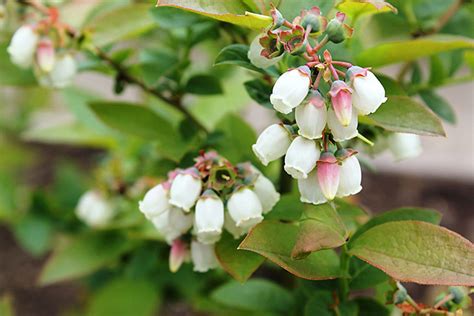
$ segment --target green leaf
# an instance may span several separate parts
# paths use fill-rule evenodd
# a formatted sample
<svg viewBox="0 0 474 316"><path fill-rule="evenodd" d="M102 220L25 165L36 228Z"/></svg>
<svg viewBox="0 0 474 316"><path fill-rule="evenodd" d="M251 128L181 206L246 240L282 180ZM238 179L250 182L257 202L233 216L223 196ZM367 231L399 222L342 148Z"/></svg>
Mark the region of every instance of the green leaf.
<svg viewBox="0 0 474 316"><path fill-rule="evenodd" d="M439 35L434 35L417 39L383 43L365 50L355 57L358 65L368 67L378 67L390 64L415 60L419 58L436 54L442 52L462 48L474 48L474 43L471 39L459 36Z"/></svg>
<svg viewBox="0 0 474 316"><path fill-rule="evenodd" d="M244 4L238 0L217 1L209 0L158 0L157 6L167 6L174 7L209 17L218 20L254 29L262 29L267 27L272 23L272 19L270 17L253 13L248 13Z"/></svg>
<svg viewBox="0 0 474 316"><path fill-rule="evenodd" d="M429 108L441 118L446 121L452 124L456 124L456 116L454 111L447 101L439 95L432 90L423 90L418 93L422 99Z"/></svg>
<svg viewBox="0 0 474 316"><path fill-rule="evenodd" d="M388 100L380 106L380 108L374 113L367 116L363 116L359 117L359 121L366 124L378 126L393 132L401 132L432 136L446 136L441 122L437 116L429 109L424 105L406 96L388 96Z"/></svg>
<svg viewBox="0 0 474 316"><path fill-rule="evenodd" d="M252 252L237 249L241 240L234 239L229 233L224 233L219 242L215 246L215 250L216 256L220 264L226 272L227 272L238 281L243 283L251 276L260 265L264 262L265 258Z"/></svg>
<svg viewBox="0 0 474 316"><path fill-rule="evenodd" d="M342 220L334 208L329 203L316 206L309 206L304 213L304 218L300 223L296 242L291 254L292 258L305 258L309 253L325 249L329 249L338 247L345 244L348 234Z"/></svg>
<svg viewBox="0 0 474 316"><path fill-rule="evenodd" d="M289 291L278 285L267 280L261 279L252 279L244 284L233 281L223 285L211 293L211 298L217 302L228 306L244 310L251 311L286 313L290 311L294 302L293 297Z"/></svg>
<svg viewBox="0 0 474 316"><path fill-rule="evenodd" d="M246 81L244 84L246 90L250 97L259 104L269 109L273 109L273 106L270 101L270 96L272 92L272 87L267 83L260 79L253 79L255 80Z"/></svg>
<svg viewBox="0 0 474 316"><path fill-rule="evenodd" d="M167 29L171 29L187 27L192 27L199 23L208 20L201 16L173 7L163 7L159 7L151 8L150 12L153 18L158 24L162 28Z"/></svg>
<svg viewBox="0 0 474 316"><path fill-rule="evenodd" d="M220 81L214 76L210 75L204 75L195 75L190 78L187 82L184 88L185 91L192 94L207 95L220 94L223 92Z"/></svg>
<svg viewBox="0 0 474 316"><path fill-rule="evenodd" d="M391 315L390 310L382 304L371 298L361 297L358 298L353 301L356 302L358 306L359 312L358 316L387 316Z"/></svg>
<svg viewBox="0 0 474 316"><path fill-rule="evenodd" d="M349 242L349 247L357 238L368 230L374 227L388 222L395 221L400 221L411 220L422 221L434 224L439 224L441 220L441 213L435 210L430 209L414 208L399 208L393 210L387 211L381 214L376 216L371 219L358 229L354 235L351 238Z"/></svg>
<svg viewBox="0 0 474 316"><path fill-rule="evenodd" d="M156 25L149 12L150 8L150 4L129 4L131 5L122 6L95 17L86 25L86 29L92 30L91 38L93 43L98 46L104 46L121 40L128 39L146 32L150 30Z"/></svg>
<svg viewBox="0 0 474 316"><path fill-rule="evenodd" d="M265 219L273 219L287 221L296 221L300 219L302 214L304 210L304 204L300 202L299 194L297 195L286 194L280 197L280 199L274 207L273 207L272 211L265 215Z"/></svg>
<svg viewBox="0 0 474 316"><path fill-rule="evenodd" d="M324 250L313 253L301 260L292 260L291 253L296 241L298 231L298 227L292 224L283 223L269 220L261 223L253 228L239 246L239 249L249 250L257 253L265 257L283 268L289 272L299 277L312 280L320 280L336 278L340 276L339 267L339 258L333 250Z"/></svg>
<svg viewBox="0 0 474 316"><path fill-rule="evenodd" d="M147 280L121 279L115 279L98 290L92 297L86 315L90 316L111 315L129 315L140 316L155 315L159 299L156 291L151 281Z"/></svg>
<svg viewBox="0 0 474 316"><path fill-rule="evenodd" d="M434 55L430 57L430 73L429 84L432 85L438 85L443 82L447 74L444 68L443 62L439 56L438 55Z"/></svg>
<svg viewBox="0 0 474 316"><path fill-rule="evenodd" d="M27 70L21 68L11 63L9 55L7 51L7 44L0 43L0 48L0 84L8 86L19 86L34 85L37 83L35 78L31 69Z"/></svg>
<svg viewBox="0 0 474 316"><path fill-rule="evenodd" d="M342 199L338 198L334 200L336 208L350 236L362 225L368 221L369 217L366 211L362 208L356 205L349 203Z"/></svg>
<svg viewBox="0 0 474 316"><path fill-rule="evenodd" d="M385 90L387 95L406 95L406 93L402 86L395 80L392 78L386 75L380 73L376 73L376 76L383 86Z"/></svg>
<svg viewBox="0 0 474 316"><path fill-rule="evenodd" d="M5 294L0 297L0 315L5 316L15 316L15 314L13 306L13 300L11 296L6 294Z"/></svg>
<svg viewBox="0 0 474 316"><path fill-rule="evenodd" d="M40 256L46 253L49 249L51 245L54 231L53 230L53 225L51 221L44 217L30 214L26 216L19 222L15 224L14 229L15 236L20 245L30 253L35 256Z"/></svg>
<svg viewBox="0 0 474 316"><path fill-rule="evenodd" d="M411 83L414 85L420 84L422 82L423 78L421 69L418 63L415 62L413 65L412 70L411 79Z"/></svg>
<svg viewBox="0 0 474 316"><path fill-rule="evenodd" d="M40 285L45 285L81 277L94 272L103 267L115 261L119 256L127 251L131 248L131 243L122 237L115 235L91 235L80 236L66 244L60 245L55 249L43 268L39 278Z"/></svg>
<svg viewBox="0 0 474 316"><path fill-rule="evenodd" d="M158 82L161 77L170 75L177 70L180 66L179 60L177 56L165 51L148 49L144 49L144 50L140 52L139 57L140 62L138 70L147 85L151 86L155 86Z"/></svg>
<svg viewBox="0 0 474 316"><path fill-rule="evenodd" d="M331 292L327 291L319 291L311 293L311 297L306 303L304 310L304 316L332 316L331 307L334 303L333 297ZM340 315L346 315L345 313Z"/></svg>
<svg viewBox="0 0 474 316"><path fill-rule="evenodd" d="M252 70L259 72L263 72L263 70L253 65L247 57L247 53L249 48L247 45L239 44L232 44L223 48L219 53L214 62L214 66L221 65L236 65Z"/></svg>
<svg viewBox="0 0 474 316"><path fill-rule="evenodd" d="M392 12L396 13L397 11L393 6L388 3L384 1L376 0L361 1L351 0L345 0L341 2L335 7L340 11L344 13L350 17L353 24L360 16L364 15L388 12L392 11Z"/></svg>
<svg viewBox="0 0 474 316"><path fill-rule="evenodd" d="M372 288L379 284L388 280L388 276L384 272L369 264L355 257L351 257L350 266L350 271L351 277L349 285L352 290L358 290Z"/></svg>
<svg viewBox="0 0 474 316"><path fill-rule="evenodd" d="M470 286L474 285L474 245L468 240L448 229L424 222L416 221L395 221L376 226L362 234L351 246L350 253L375 266L397 280L405 282L414 282L422 284L455 285L461 285Z"/></svg>

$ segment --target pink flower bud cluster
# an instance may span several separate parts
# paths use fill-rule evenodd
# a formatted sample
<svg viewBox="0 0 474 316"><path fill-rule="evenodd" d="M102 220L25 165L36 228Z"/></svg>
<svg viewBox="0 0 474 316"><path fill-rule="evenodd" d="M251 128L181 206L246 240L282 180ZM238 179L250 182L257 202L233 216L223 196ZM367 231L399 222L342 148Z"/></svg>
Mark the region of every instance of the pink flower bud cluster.
<svg viewBox="0 0 474 316"><path fill-rule="evenodd" d="M251 228L263 220L263 215L270 212L280 197L270 180L265 177L262 173L249 163L243 163L235 166L215 152L207 152L199 156L193 166L187 169L177 169L170 172L167 180L150 189L139 203L139 208L146 218L152 222L158 231L171 246L170 261L170 271L177 271L182 263L191 257L195 271L204 272L217 266L217 261L214 254L214 244L219 241L224 230L228 231L234 238L239 238Z"/></svg>

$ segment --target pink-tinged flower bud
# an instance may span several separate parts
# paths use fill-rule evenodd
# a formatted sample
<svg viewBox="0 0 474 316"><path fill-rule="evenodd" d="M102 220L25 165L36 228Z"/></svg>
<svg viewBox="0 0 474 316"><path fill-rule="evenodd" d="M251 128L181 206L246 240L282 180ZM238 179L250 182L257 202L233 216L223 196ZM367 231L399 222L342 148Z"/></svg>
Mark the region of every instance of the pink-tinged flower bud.
<svg viewBox="0 0 474 316"><path fill-rule="evenodd" d="M302 18L301 24L305 29L309 26L311 26L311 32L312 34L324 31L326 29L327 23L327 19L323 16L321 14L320 8L315 6L316 7L313 7L309 10L302 10L301 14Z"/></svg>
<svg viewBox="0 0 474 316"><path fill-rule="evenodd" d="M361 180L362 176L360 164L358 160L354 154L344 160L340 168L340 177L338 190L336 195L339 197L343 197L356 194L361 191L362 187L361 184Z"/></svg>
<svg viewBox="0 0 474 316"><path fill-rule="evenodd" d="M193 216L189 214L186 214L179 208L171 206L168 210L164 212L159 215L152 218L152 222L159 233L164 237L168 244L170 244L177 238L188 231L192 227L193 223Z"/></svg>
<svg viewBox="0 0 474 316"><path fill-rule="evenodd" d="M45 72L49 72L53 69L55 61L55 51L54 46L52 41L48 39L43 39L38 43L37 52L36 50L37 62L39 67L41 71Z"/></svg>
<svg viewBox="0 0 474 316"><path fill-rule="evenodd" d="M169 199L169 190L165 188L164 184L158 184L147 192L144 197L142 201L139 201L139 210L144 214L146 218L150 220L154 217L164 212L170 208Z"/></svg>
<svg viewBox="0 0 474 316"><path fill-rule="evenodd" d="M422 153L422 149L421 140L419 136L415 134L401 133L394 133L390 135L388 140L389 144L389 148L393 155L396 160L402 160L417 157Z"/></svg>
<svg viewBox="0 0 474 316"><path fill-rule="evenodd" d="M344 13L338 12L336 15L336 17L329 21L328 25L327 23L326 33L328 36L329 40L335 43L339 43L343 42L347 38L351 38L353 31L347 24L343 23L346 17Z"/></svg>
<svg viewBox="0 0 474 316"><path fill-rule="evenodd" d="M276 190L272 182L259 171L259 170L252 166L252 171L258 174L258 175L254 183L254 192L258 197L261 203L263 212L265 214L271 211L280 198L280 194Z"/></svg>
<svg viewBox="0 0 474 316"><path fill-rule="evenodd" d="M284 168L286 172L296 179L302 179L307 178L308 174L313 170L320 156L320 151L315 141L313 140L307 139L301 136L299 136L294 139L289 148L286 154L285 159L285 163Z"/></svg>
<svg viewBox="0 0 474 316"><path fill-rule="evenodd" d="M241 228L242 227L237 227L235 222L230 215L229 212L225 212L224 219L224 228L235 238L233 239L237 239L239 238L247 232L247 229Z"/></svg>
<svg viewBox="0 0 474 316"><path fill-rule="evenodd" d="M323 152L317 164L317 175L321 190L325 198L329 200L333 200L336 195L339 186L340 178L340 167L336 158L333 153L327 152Z"/></svg>
<svg viewBox="0 0 474 316"><path fill-rule="evenodd" d="M332 85L329 93L331 97L332 106L337 118L342 125L346 126L350 125L352 117L352 97L351 95L352 91L345 82L340 80L335 80Z"/></svg>
<svg viewBox="0 0 474 316"><path fill-rule="evenodd" d="M258 138L256 143L252 147L253 151L262 163L264 166L268 165L268 163L281 157L285 154L291 142L291 136L288 130L283 126L279 124L273 124L268 127L262 132Z"/></svg>
<svg viewBox="0 0 474 316"><path fill-rule="evenodd" d="M198 241L205 244L213 244L219 240L222 232L222 228L224 224L224 205L221 199L211 190L207 190L199 199L196 205L195 212L195 229Z"/></svg>
<svg viewBox="0 0 474 316"><path fill-rule="evenodd" d="M56 58L53 69L48 73L40 74L38 79L40 84L44 86L55 88L63 88L71 84L77 72L76 63L73 57L69 54L65 54Z"/></svg>
<svg viewBox="0 0 474 316"><path fill-rule="evenodd" d="M206 272L211 269L213 269L219 266L214 250L214 245L208 245L201 243L197 241L191 241L191 259L194 265L193 270L197 272Z"/></svg>
<svg viewBox="0 0 474 316"><path fill-rule="evenodd" d="M307 101L296 108L295 113L296 122L299 128L298 133L306 138L311 139L317 139L322 137L322 133L326 125L327 117L327 109L323 98L320 93L316 91L312 91Z"/></svg>
<svg viewBox="0 0 474 316"><path fill-rule="evenodd" d="M357 130L358 122L357 111L353 108L351 122L349 126L344 126L340 123L335 114L333 109L331 107L328 111L327 123L335 141L339 142L351 139L357 136L358 132Z"/></svg>
<svg viewBox="0 0 474 316"><path fill-rule="evenodd" d="M110 204L100 192L91 190L83 194L79 200L76 209L76 216L85 223L89 226L94 227L102 227L109 223L115 214L114 210Z"/></svg>
<svg viewBox="0 0 474 316"><path fill-rule="evenodd" d="M9 54L12 62L22 68L27 68L31 66L34 59L34 56L39 38L32 26L28 25L22 26L15 32L7 49L7 51Z"/></svg>
<svg viewBox="0 0 474 316"><path fill-rule="evenodd" d="M255 225L263 220L262 211L262 206L260 201L257 195L251 189L247 188L241 188L233 193L228 201L227 205L230 215L236 224L236 226L246 229L251 227Z"/></svg>
<svg viewBox="0 0 474 316"><path fill-rule="evenodd" d="M266 57L261 54L264 48L260 42L261 38L267 36L265 33L256 36L250 45L249 50L247 55L251 63L257 67L264 69L276 64L282 59L284 55L283 54L273 57L269 57L271 56Z"/></svg>
<svg viewBox="0 0 474 316"><path fill-rule="evenodd" d="M183 209L184 211L189 212L190 208L193 207L200 195L201 191L202 184L201 180L197 174L193 172L189 172L187 173L181 173L176 176L172 183L170 191L170 204Z"/></svg>
<svg viewBox="0 0 474 316"><path fill-rule="evenodd" d="M364 68L354 66L349 68L347 73L352 85L353 89L352 101L354 106L360 115L366 115L375 112L379 107L383 103L387 100L384 88L380 82L373 73Z"/></svg>
<svg viewBox="0 0 474 316"><path fill-rule="evenodd" d="M273 91L270 97L270 100L274 107L274 109L284 114L288 114L304 100L308 92L310 83L310 69L306 66L303 66L286 72L280 76L273 87Z"/></svg>
<svg viewBox="0 0 474 316"><path fill-rule="evenodd" d="M172 273L173 273L177 272L184 261L189 260L189 249L187 244L183 241L179 239L177 239L172 242L169 259L169 268Z"/></svg>
<svg viewBox="0 0 474 316"><path fill-rule="evenodd" d="M304 203L310 203L316 205L326 203L327 201L322 192L319 183L317 173L317 169L314 169L308 176L306 179L298 179L298 187L300 194L300 201Z"/></svg>

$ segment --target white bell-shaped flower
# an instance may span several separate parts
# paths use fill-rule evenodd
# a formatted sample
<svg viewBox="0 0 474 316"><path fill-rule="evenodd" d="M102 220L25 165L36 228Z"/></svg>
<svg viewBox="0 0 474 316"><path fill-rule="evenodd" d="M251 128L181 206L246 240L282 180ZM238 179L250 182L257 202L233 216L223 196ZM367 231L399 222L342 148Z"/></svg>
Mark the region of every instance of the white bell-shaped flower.
<svg viewBox="0 0 474 316"><path fill-rule="evenodd" d="M389 136L388 142L390 150L396 160L402 160L417 157L422 153L422 149L421 140L419 136L415 134L401 133L394 133Z"/></svg>
<svg viewBox="0 0 474 316"><path fill-rule="evenodd" d="M195 212L195 229L198 241L205 244L213 244L219 240L222 232L222 228L224 224L224 205L222 201L212 190L208 190L200 197L196 205Z"/></svg>
<svg viewBox="0 0 474 316"><path fill-rule="evenodd" d="M169 199L169 190L165 188L164 184L158 184L147 192L144 197L142 201L139 201L139 209L145 216L149 220L158 215L164 212L170 208Z"/></svg>
<svg viewBox="0 0 474 316"><path fill-rule="evenodd" d="M329 128L332 134L335 141L340 142L346 140L352 139L358 135L358 129L357 131L358 121L357 112L354 108L352 111L352 118L350 123L348 126L344 126L340 123L335 114L333 109L331 107L328 111L327 122Z"/></svg>
<svg viewBox="0 0 474 316"><path fill-rule="evenodd" d="M186 214L179 208L171 206L168 210L164 212L157 216L153 217L152 222L160 234L164 237L168 244L172 244L173 241L180 236L188 231L192 227L193 223L193 216L190 214Z"/></svg>
<svg viewBox="0 0 474 316"><path fill-rule="evenodd" d="M263 220L262 211L262 206L260 201L257 195L251 189L247 188L241 188L233 193L228 201L227 207L230 215L235 222L237 227L241 227L245 229L251 227L255 225Z"/></svg>
<svg viewBox="0 0 474 316"><path fill-rule="evenodd" d="M329 152L325 152L321 154L320 160L317 163L317 175L321 191L327 200L333 200L335 197L339 186L340 180L340 167L335 156Z"/></svg>
<svg viewBox="0 0 474 316"><path fill-rule="evenodd" d="M213 269L219 266L214 250L214 245L209 245L201 243L197 241L191 241L191 259L194 266L193 270L197 272L206 272L211 269Z"/></svg>
<svg viewBox="0 0 474 316"><path fill-rule="evenodd" d="M76 209L76 216L88 225L92 227L100 227L104 226L109 223L115 214L113 209L109 202L106 200L100 192L91 190L83 194L79 200Z"/></svg>
<svg viewBox="0 0 474 316"><path fill-rule="evenodd" d="M265 214L271 211L280 198L280 194L276 190L273 184L269 179L259 172L257 177L254 183L254 187L253 189L255 193L258 197L261 203L263 212Z"/></svg>
<svg viewBox="0 0 474 316"><path fill-rule="evenodd" d="M318 139L322 137L322 133L326 125L327 117L327 110L326 106L324 102L324 98L318 93L320 92L315 91L308 101L302 104L296 108L295 112L295 116L296 122L299 128L298 134L306 138L311 139Z"/></svg>
<svg viewBox="0 0 474 316"><path fill-rule="evenodd" d="M76 62L71 54L65 54L56 58L53 69L48 73L40 74L38 79L41 85L54 88L63 88L71 84L77 72Z"/></svg>
<svg viewBox="0 0 474 316"><path fill-rule="evenodd" d="M367 69L356 66L354 66L348 69L348 73L352 84L353 90L352 100L354 107L356 107L360 115L367 115L376 111L382 103L384 103L387 99L385 95L385 90L383 86L373 73Z"/></svg>
<svg viewBox="0 0 474 316"><path fill-rule="evenodd" d="M318 179L317 175L317 171L315 168L308 176L306 179L298 179L298 187L300 194L300 201L304 203L309 203L317 205L318 204L322 204L327 202L327 200L324 196L321 190Z"/></svg>
<svg viewBox="0 0 474 316"><path fill-rule="evenodd" d="M247 231L248 230L241 227L237 227L235 222L230 215L229 212L225 212L224 219L224 228L236 239L240 238L243 234L244 235Z"/></svg>
<svg viewBox="0 0 474 316"><path fill-rule="evenodd" d="M285 158L285 163L284 168L286 172L296 179L303 179L307 178L308 174L313 170L320 156L320 151L315 141L305 138L301 136L297 136L293 141L287 151Z"/></svg>
<svg viewBox="0 0 474 316"><path fill-rule="evenodd" d="M304 100L308 92L310 83L310 69L306 66L301 66L301 67L287 71L279 77L274 86L270 99L274 109L284 114L288 114Z"/></svg>
<svg viewBox="0 0 474 316"><path fill-rule="evenodd" d="M191 172L181 173L176 176L172 183L170 191L170 204L181 208L188 213L191 207L192 208L201 194L202 183L200 179L195 173Z"/></svg>
<svg viewBox="0 0 474 316"><path fill-rule="evenodd" d="M340 175L339 186L337 190L337 197L343 197L356 194L361 191L362 187L361 185L362 175L360 164L358 160L354 154L344 160L340 168Z"/></svg>
<svg viewBox="0 0 474 316"><path fill-rule="evenodd" d="M23 68L27 68L31 66L33 62L36 49L39 38L38 34L36 33L31 25L23 25L15 32L7 49L7 53L8 52L13 63Z"/></svg>
<svg viewBox="0 0 474 316"><path fill-rule="evenodd" d="M272 58L267 58L261 55L261 50L262 52L263 47L260 43L260 39L266 34L264 33L257 35L251 43L249 49L247 56L252 64L259 68L265 69L279 62L283 58L283 54L279 56Z"/></svg>
<svg viewBox="0 0 474 316"><path fill-rule="evenodd" d="M283 126L279 124L273 124L268 127L262 132L258 138L256 143L252 147L253 151L262 163L264 166L268 165L268 163L281 157L285 154L291 142L291 136L288 130Z"/></svg>

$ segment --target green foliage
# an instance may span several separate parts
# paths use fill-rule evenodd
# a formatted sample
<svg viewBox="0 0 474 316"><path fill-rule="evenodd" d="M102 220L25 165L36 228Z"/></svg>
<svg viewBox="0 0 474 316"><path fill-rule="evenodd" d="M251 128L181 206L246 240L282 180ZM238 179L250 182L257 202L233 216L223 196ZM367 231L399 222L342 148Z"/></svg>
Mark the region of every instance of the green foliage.
<svg viewBox="0 0 474 316"><path fill-rule="evenodd" d="M418 93L422 99L429 108L441 118L446 121L453 124L456 123L456 117L454 111L444 98L443 98L433 91L431 90L423 90Z"/></svg>
<svg viewBox="0 0 474 316"><path fill-rule="evenodd" d="M184 91L193 94L208 95L217 94L221 94L223 91L219 80L215 76L209 75L196 75L188 79L184 88Z"/></svg>
<svg viewBox="0 0 474 316"><path fill-rule="evenodd" d="M236 65L252 70L259 72L262 72L262 70L253 65L248 58L247 55L249 48L247 45L239 44L233 44L223 48L219 53L216 58L214 64L215 66L220 65Z"/></svg>
<svg viewBox="0 0 474 316"><path fill-rule="evenodd" d="M299 201L299 197L295 194L289 194L285 195L282 195L279 200L270 213L266 214L265 219L271 219L287 221L295 221L300 219L302 214L304 210L304 205Z"/></svg>

